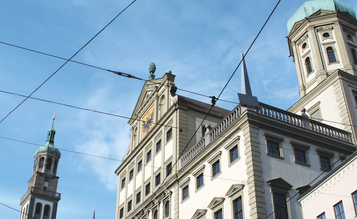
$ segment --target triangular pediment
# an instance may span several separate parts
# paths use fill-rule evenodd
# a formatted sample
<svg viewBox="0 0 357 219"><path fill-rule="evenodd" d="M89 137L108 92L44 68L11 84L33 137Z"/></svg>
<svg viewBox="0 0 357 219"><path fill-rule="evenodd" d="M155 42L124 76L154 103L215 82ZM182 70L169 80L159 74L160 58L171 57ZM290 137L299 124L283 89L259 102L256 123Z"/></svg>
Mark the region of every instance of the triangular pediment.
<svg viewBox="0 0 357 219"><path fill-rule="evenodd" d="M275 178L277 179L273 179L266 182L270 185L270 186L283 189L287 190L291 189L292 185L291 185L287 182L281 178Z"/></svg>
<svg viewBox="0 0 357 219"><path fill-rule="evenodd" d="M244 188L244 184L233 184L228 191L227 190L226 196L230 197L232 196L243 189Z"/></svg>
<svg viewBox="0 0 357 219"><path fill-rule="evenodd" d="M205 215L207 211L206 209L197 209L193 216L192 215L191 219L198 219Z"/></svg>
<svg viewBox="0 0 357 219"><path fill-rule="evenodd" d="M210 203L207 208L212 209L223 202L225 199L226 198L220 197L214 197Z"/></svg>

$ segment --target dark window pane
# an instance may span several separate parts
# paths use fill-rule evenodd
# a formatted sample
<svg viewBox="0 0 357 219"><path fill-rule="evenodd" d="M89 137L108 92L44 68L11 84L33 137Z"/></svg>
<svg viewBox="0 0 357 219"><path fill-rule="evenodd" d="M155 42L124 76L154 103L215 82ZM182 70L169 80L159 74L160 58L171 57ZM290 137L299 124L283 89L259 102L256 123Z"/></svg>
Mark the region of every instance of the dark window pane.
<svg viewBox="0 0 357 219"><path fill-rule="evenodd" d="M312 71L312 66L310 60L310 59L308 56L305 60L305 64L307 72L307 73L311 73Z"/></svg>
<svg viewBox="0 0 357 219"><path fill-rule="evenodd" d="M121 188L124 188L125 186L125 178L123 178L121 182Z"/></svg>
<svg viewBox="0 0 357 219"><path fill-rule="evenodd" d="M169 217L170 213L170 203L168 200L165 204L165 218Z"/></svg>
<svg viewBox="0 0 357 219"><path fill-rule="evenodd" d="M323 213L316 218L318 219L326 219L326 217L325 213Z"/></svg>
<svg viewBox="0 0 357 219"><path fill-rule="evenodd" d="M161 149L161 140L159 140L156 144L156 152L160 151Z"/></svg>
<svg viewBox="0 0 357 219"><path fill-rule="evenodd" d="M133 177L133 168L129 173L129 182Z"/></svg>
<svg viewBox="0 0 357 219"><path fill-rule="evenodd" d="M328 157L320 156L321 169L325 170L329 170L331 169L330 160Z"/></svg>
<svg viewBox="0 0 357 219"><path fill-rule="evenodd" d="M267 140L268 152L270 154L277 155L275 156L280 156L279 144L278 142L270 141L272 140Z"/></svg>
<svg viewBox="0 0 357 219"><path fill-rule="evenodd" d="M141 200L141 192L139 192L138 194L137 192L136 199L136 203L139 203Z"/></svg>
<svg viewBox="0 0 357 219"><path fill-rule="evenodd" d="M326 49L329 61L329 63L333 63L336 62L336 59L334 51L332 47L329 47Z"/></svg>
<svg viewBox="0 0 357 219"><path fill-rule="evenodd" d="M341 201L335 205L334 206L335 215L336 219L346 219L345 216L344 209L342 201Z"/></svg>
<svg viewBox="0 0 357 219"><path fill-rule="evenodd" d="M151 150L147 152L147 157L146 162L149 162L151 159Z"/></svg>
<svg viewBox="0 0 357 219"><path fill-rule="evenodd" d="M132 205L132 201L131 200L128 202L127 209L128 212L131 211Z"/></svg>
<svg viewBox="0 0 357 219"><path fill-rule="evenodd" d="M197 189L201 187L203 184L203 173L201 173L197 178Z"/></svg>
<svg viewBox="0 0 357 219"><path fill-rule="evenodd" d="M273 194L274 204L275 218L278 219L288 219L287 212L286 199L286 195L277 193L275 193Z"/></svg>
<svg viewBox="0 0 357 219"><path fill-rule="evenodd" d="M214 219L222 219L222 209L219 210L214 213Z"/></svg>
<svg viewBox="0 0 357 219"><path fill-rule="evenodd" d="M172 170L172 163L169 163L166 167L166 176L170 175Z"/></svg>
<svg viewBox="0 0 357 219"><path fill-rule="evenodd" d="M189 189L188 185L186 186L182 189L182 200L185 200L189 195Z"/></svg>
<svg viewBox="0 0 357 219"><path fill-rule="evenodd" d="M306 161L305 152L304 150L298 149L294 149L295 157L295 161L302 163L307 163Z"/></svg>
<svg viewBox="0 0 357 219"><path fill-rule="evenodd" d="M161 175L160 172L157 176L156 174L155 181L155 186L158 186L160 183L161 179Z"/></svg>
<svg viewBox="0 0 357 219"><path fill-rule="evenodd" d="M145 195L148 195L150 192L150 183L148 183L145 188Z"/></svg>
<svg viewBox="0 0 357 219"><path fill-rule="evenodd" d="M232 162L238 158L238 146L237 145L233 147L230 151L230 162Z"/></svg>
<svg viewBox="0 0 357 219"><path fill-rule="evenodd" d="M353 202L356 215L357 217L357 191L355 191L352 195Z"/></svg>
<svg viewBox="0 0 357 219"><path fill-rule="evenodd" d="M138 163L137 168L138 173L142 168L142 161L141 159Z"/></svg>
<svg viewBox="0 0 357 219"><path fill-rule="evenodd" d="M120 219L123 218L123 213L124 209L122 208L121 207L119 217Z"/></svg>
<svg viewBox="0 0 357 219"><path fill-rule="evenodd" d="M171 128L167 131L166 136L167 141L169 141L172 137L172 128Z"/></svg>
<svg viewBox="0 0 357 219"><path fill-rule="evenodd" d="M241 197L238 198L233 201L233 209L234 219L243 219L243 215L242 202Z"/></svg>
<svg viewBox="0 0 357 219"><path fill-rule="evenodd" d="M216 162L212 164L212 172L213 176L217 175L220 171L220 167L219 160L216 161Z"/></svg>

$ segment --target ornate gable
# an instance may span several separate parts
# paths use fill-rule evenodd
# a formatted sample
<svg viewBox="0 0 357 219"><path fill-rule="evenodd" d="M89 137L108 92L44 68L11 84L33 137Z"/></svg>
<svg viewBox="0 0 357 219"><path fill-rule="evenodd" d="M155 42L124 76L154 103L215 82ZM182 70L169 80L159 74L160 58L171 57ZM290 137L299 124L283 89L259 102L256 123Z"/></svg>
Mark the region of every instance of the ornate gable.
<svg viewBox="0 0 357 219"><path fill-rule="evenodd" d="M230 197L232 196L243 189L244 188L244 184L233 184L228 191L227 190L226 196Z"/></svg>
<svg viewBox="0 0 357 219"><path fill-rule="evenodd" d="M191 219L198 219L205 215L207 211L206 209L197 209L193 216L192 215Z"/></svg>
<svg viewBox="0 0 357 219"><path fill-rule="evenodd" d="M210 203L207 208L212 209L216 207L218 205L222 203L225 199L226 198L220 197L214 197Z"/></svg>

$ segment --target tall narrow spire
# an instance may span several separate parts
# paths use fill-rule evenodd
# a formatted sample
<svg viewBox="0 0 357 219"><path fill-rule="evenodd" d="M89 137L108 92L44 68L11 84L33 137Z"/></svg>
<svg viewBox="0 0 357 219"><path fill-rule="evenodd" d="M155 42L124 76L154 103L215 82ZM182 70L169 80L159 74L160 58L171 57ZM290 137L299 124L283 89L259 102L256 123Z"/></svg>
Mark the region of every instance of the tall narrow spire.
<svg viewBox="0 0 357 219"><path fill-rule="evenodd" d="M241 93L238 93L238 97L241 105L248 108L257 109L260 107L259 104L257 97L253 96L252 97L252 93L249 81L248 74L245 61L245 57L243 53L243 51L241 51L242 62L241 75Z"/></svg>
<svg viewBox="0 0 357 219"><path fill-rule="evenodd" d="M242 60L241 77L241 93L244 94L253 96L252 95L249 79L246 65L244 57L244 54L242 50L241 53Z"/></svg>

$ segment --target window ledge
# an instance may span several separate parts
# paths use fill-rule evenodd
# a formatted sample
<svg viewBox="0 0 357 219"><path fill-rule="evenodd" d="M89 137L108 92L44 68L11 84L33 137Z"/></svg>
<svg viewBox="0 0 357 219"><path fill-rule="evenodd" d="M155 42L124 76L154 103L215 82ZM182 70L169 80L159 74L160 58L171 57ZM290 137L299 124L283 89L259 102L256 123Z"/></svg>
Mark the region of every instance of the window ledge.
<svg viewBox="0 0 357 219"><path fill-rule="evenodd" d="M276 155L268 153L267 152L267 156L268 156L279 159L284 160L284 157L283 157Z"/></svg>
<svg viewBox="0 0 357 219"><path fill-rule="evenodd" d="M298 162L300 161L295 161L295 164L298 164L304 166L311 167L311 165L306 163Z"/></svg>
<svg viewBox="0 0 357 219"><path fill-rule="evenodd" d="M183 200L181 201L181 205L182 204L187 201L190 197L189 195L188 197L187 197Z"/></svg>
<svg viewBox="0 0 357 219"><path fill-rule="evenodd" d="M221 170L220 172L215 175L216 176L211 177L211 181L212 181L223 173L222 172Z"/></svg>
<svg viewBox="0 0 357 219"><path fill-rule="evenodd" d="M196 193L203 189L205 186L205 184L203 184L203 185L196 189L195 191Z"/></svg>
<svg viewBox="0 0 357 219"><path fill-rule="evenodd" d="M231 162L228 166L229 167L231 167L232 166L240 160L240 157L237 158L237 159Z"/></svg>

